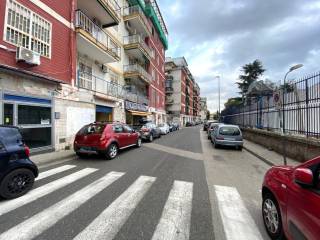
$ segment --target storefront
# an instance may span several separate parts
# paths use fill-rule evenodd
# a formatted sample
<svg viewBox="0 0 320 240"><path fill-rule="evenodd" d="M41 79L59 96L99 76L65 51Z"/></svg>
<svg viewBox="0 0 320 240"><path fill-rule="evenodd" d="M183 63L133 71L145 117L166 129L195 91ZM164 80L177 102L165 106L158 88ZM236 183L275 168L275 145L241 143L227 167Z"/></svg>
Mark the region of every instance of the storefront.
<svg viewBox="0 0 320 240"><path fill-rule="evenodd" d="M113 108L111 107L106 106L96 105L96 121L99 122L112 122L113 120Z"/></svg>
<svg viewBox="0 0 320 240"><path fill-rule="evenodd" d="M52 98L26 95L20 95L15 93L9 92L0 92L0 115L1 117L0 124L7 125L18 126L21 130L25 143L32 149L35 151L38 150L43 150L52 148L53 144L53 130L52 121L53 117L52 104Z"/></svg>
<svg viewBox="0 0 320 240"><path fill-rule="evenodd" d="M128 101L125 101L126 118L126 122L127 124L132 126L133 127L137 126L136 127L140 126L142 121L146 120L147 118L150 114L148 111L148 106L144 105L145 104L140 104Z"/></svg>

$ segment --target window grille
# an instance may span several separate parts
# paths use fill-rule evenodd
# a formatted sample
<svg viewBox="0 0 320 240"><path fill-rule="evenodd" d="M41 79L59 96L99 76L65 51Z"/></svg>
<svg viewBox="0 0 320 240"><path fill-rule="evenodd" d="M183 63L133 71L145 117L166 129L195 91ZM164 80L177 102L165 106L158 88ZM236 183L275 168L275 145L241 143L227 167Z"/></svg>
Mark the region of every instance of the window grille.
<svg viewBox="0 0 320 240"><path fill-rule="evenodd" d="M51 24L37 14L31 11L27 8L16 2L12 0L7 0L7 4L5 32L5 40L17 46L21 46L28 49L38 53L43 56L51 58Z"/></svg>

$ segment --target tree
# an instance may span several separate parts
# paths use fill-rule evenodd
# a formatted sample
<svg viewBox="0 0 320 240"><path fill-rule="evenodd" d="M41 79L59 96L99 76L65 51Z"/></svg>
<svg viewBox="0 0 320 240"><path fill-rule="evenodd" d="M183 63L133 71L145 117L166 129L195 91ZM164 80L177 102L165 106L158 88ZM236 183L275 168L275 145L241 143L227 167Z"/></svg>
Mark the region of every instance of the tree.
<svg viewBox="0 0 320 240"><path fill-rule="evenodd" d="M249 63L243 66L241 70L244 73L241 75L239 75L239 82L237 82L238 87L241 91L240 90L241 95L245 95L250 85L250 84L259 79L260 75L261 77L265 71L262 64L260 60L256 59L251 63Z"/></svg>
<svg viewBox="0 0 320 240"><path fill-rule="evenodd" d="M206 119L209 120L210 120L210 111L208 110L206 114Z"/></svg>
<svg viewBox="0 0 320 240"><path fill-rule="evenodd" d="M225 108L227 108L233 106L238 106L242 104L242 102L243 102L241 97L238 97L234 98L229 98L225 104L224 103Z"/></svg>

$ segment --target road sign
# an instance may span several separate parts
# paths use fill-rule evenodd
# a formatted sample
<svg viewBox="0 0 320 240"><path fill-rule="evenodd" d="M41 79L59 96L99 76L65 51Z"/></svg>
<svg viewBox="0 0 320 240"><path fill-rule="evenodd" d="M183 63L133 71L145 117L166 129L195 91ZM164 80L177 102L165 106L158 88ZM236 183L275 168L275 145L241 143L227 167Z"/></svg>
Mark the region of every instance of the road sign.
<svg viewBox="0 0 320 240"><path fill-rule="evenodd" d="M282 103L281 94L279 90L276 90L275 92L274 90L273 97L274 104L277 109L281 109L282 105Z"/></svg>

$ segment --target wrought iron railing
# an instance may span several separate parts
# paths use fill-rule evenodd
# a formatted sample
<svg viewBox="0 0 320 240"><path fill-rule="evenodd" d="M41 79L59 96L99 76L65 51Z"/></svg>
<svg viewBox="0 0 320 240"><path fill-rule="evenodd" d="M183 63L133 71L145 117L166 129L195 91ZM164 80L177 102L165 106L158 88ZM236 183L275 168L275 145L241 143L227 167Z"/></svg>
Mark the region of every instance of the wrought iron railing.
<svg viewBox="0 0 320 240"><path fill-rule="evenodd" d="M116 0L102 0L108 4L106 5L109 5L116 14L119 19L121 19L121 8L119 4L118 4Z"/></svg>
<svg viewBox="0 0 320 240"><path fill-rule="evenodd" d="M136 6L131 6L123 9L123 15L124 17L129 16L136 14L139 14L144 24L144 25L149 32L150 33L152 33L152 29L144 13L140 7L139 5L134 5Z"/></svg>
<svg viewBox="0 0 320 240"><path fill-rule="evenodd" d="M147 53L150 57L154 58L155 56L154 50L153 50L146 44L141 35L136 34L136 35L125 36L124 39L124 45L135 44L139 44Z"/></svg>
<svg viewBox="0 0 320 240"><path fill-rule="evenodd" d="M76 10L76 22L75 27L83 30L90 34L96 41L102 45L117 58L120 58L121 54L121 49L119 45L102 29L97 25L86 15L80 10Z"/></svg>
<svg viewBox="0 0 320 240"><path fill-rule="evenodd" d="M125 65L124 68L124 73L127 74L134 73L132 74L136 73L140 75L144 78L149 82L152 82L152 78L151 74L150 74L141 66L137 64L132 64L134 65Z"/></svg>
<svg viewBox="0 0 320 240"><path fill-rule="evenodd" d="M81 71L78 71L77 86L78 87L80 88L89 90L109 96L123 99L125 94L124 88L123 86L116 83L111 82L93 75L90 73L85 72Z"/></svg>
<svg viewBox="0 0 320 240"><path fill-rule="evenodd" d="M125 96L126 100L137 103L142 104L149 105L149 101L147 97L147 96L141 94L129 92L127 91Z"/></svg>
<svg viewBox="0 0 320 240"><path fill-rule="evenodd" d="M320 138L320 73L317 73L290 83L284 86L282 84L279 89L275 91L275 95L281 96L277 101L272 95L255 97L247 100L247 105L243 104L239 106L226 109L222 112L223 121L226 123L236 124L244 127L264 129L270 131L282 132L281 122L283 119L283 113L285 116L285 122L283 131L290 134L311 137Z"/></svg>

